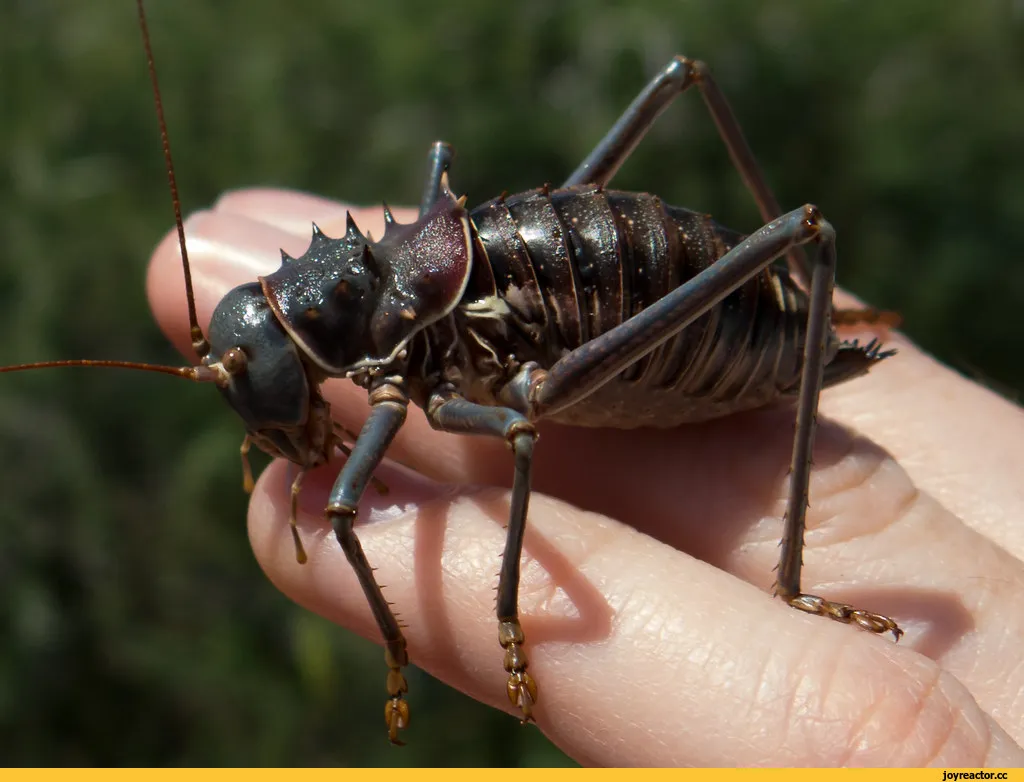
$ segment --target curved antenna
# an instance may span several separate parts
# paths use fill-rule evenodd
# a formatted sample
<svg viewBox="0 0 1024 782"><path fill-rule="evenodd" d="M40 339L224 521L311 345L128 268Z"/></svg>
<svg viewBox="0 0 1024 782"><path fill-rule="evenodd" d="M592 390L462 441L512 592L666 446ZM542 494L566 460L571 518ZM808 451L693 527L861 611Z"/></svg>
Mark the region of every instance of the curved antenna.
<svg viewBox="0 0 1024 782"><path fill-rule="evenodd" d="M155 104L166 167L174 211L183 268L189 315L191 344L200 359L204 358L210 350L210 346L199 325L194 297L190 266L187 253L185 235L178 192L163 109L148 28L142 0L137 0L137 6L140 26Z"/></svg>

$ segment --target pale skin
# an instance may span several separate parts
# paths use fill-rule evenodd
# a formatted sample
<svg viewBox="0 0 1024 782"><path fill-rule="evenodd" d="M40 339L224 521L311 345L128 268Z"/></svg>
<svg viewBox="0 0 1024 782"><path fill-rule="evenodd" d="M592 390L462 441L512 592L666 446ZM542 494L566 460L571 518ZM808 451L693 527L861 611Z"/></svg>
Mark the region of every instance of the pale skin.
<svg viewBox="0 0 1024 782"><path fill-rule="evenodd" d="M520 610L533 673L540 686L536 725L567 753L586 765L819 766L1024 766L1024 609L1024 412L931 359L897 332L884 336L900 352L864 377L824 392L809 511L803 590L893 616L907 633L900 643L789 608L771 597L794 417L783 408L667 431L609 431L541 425L524 559ZM389 455L417 472L388 464L377 473L392 489L386 498L368 489L360 511L359 539L404 623L413 662L481 701L509 711L493 604L512 470L511 453L498 441L438 434L413 410ZM186 223L201 324L228 289L277 267L280 247L298 256L308 244L312 218L332 237L343 233L345 206L282 190L233 192ZM310 562L297 565L289 527L287 466L275 462L257 482L249 513L249 536L258 560L275 585L306 608L376 641L379 635L355 578L323 517L324 500L338 463L307 476L298 521ZM155 253L149 275L149 295L160 324L186 355L190 355L177 240L169 235ZM367 411L365 392L342 380L324 387L337 420L357 431ZM384 223L379 209L353 209L357 224L379 237ZM405 739L429 742L429 726L416 723L417 692L411 692L412 725ZM394 211L399 222L415 219L413 211Z"/></svg>

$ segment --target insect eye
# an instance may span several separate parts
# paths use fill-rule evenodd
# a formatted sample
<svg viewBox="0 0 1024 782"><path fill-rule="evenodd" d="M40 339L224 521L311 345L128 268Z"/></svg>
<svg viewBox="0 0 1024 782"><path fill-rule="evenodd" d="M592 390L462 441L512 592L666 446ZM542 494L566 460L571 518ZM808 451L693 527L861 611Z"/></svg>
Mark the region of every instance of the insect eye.
<svg viewBox="0 0 1024 782"><path fill-rule="evenodd" d="M247 356L241 348L235 347L225 352L221 361L223 368L231 375L239 375L246 371L248 360Z"/></svg>

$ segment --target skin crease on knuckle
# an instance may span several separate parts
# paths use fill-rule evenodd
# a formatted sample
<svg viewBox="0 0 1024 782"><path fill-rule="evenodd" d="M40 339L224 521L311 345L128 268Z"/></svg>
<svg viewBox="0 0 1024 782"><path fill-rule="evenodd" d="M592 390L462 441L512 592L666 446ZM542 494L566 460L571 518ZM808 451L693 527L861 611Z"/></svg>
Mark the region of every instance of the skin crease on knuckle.
<svg viewBox="0 0 1024 782"><path fill-rule="evenodd" d="M823 763L981 763L989 740L995 749L1013 744L987 721L960 683L902 645L896 649L766 599L764 592L777 551L779 500L785 493L784 475L774 471L755 513L749 506L724 546L715 524L693 524L693 517L729 506L700 500L692 512L689 496L675 485L669 502L662 470L659 491L648 499L645 484L633 488L628 512L599 496L594 508L651 533L660 543L609 520L544 497L543 477L532 503L524 566L524 622L552 622L532 651L533 667L546 685L539 723L553 740L580 760L592 763L693 764ZM500 659L493 654L493 589L502 540L500 511L508 496L500 491L484 503L479 494L427 501L412 513L360 528L360 536L393 601L409 614L411 647L417 661L450 683L500 707ZM914 486L884 451L823 419L809 520L806 586L813 589L827 578L831 595L846 581L905 584L912 565L902 553L923 530L934 536L937 524L951 549L964 544L962 524ZM304 534L319 540L305 569L295 565L280 490L272 501L262 480L250 512L253 543L273 582L302 604L375 639L376 631L353 575L319 517L304 518ZM504 447L463 447L459 438L427 439L434 433L413 418L392 448L398 459L442 480L507 484L508 457ZM594 444L557 430L543 433L537 473L560 465L569 449ZM749 422L698 427L672 456L681 460L735 434L729 429ZM347 383L330 384L331 401L342 404L342 420L365 406L365 397ZM199 289L208 313L227 285L250 279L261 271L253 267ZM755 583L757 590L662 544L684 549ZM307 213L301 220L281 219L294 234L291 251L304 249ZM710 691L706 680L734 672L739 660L751 670ZM678 705L654 721L668 680ZM424 616L443 619L425 632L410 615L436 601ZM420 529L430 524L444 528L440 538L428 546ZM789 432L770 435L769 448L788 448ZM571 480L568 491L553 492L583 507ZM787 657L779 647L785 638L803 657ZM575 614L575 623L565 638L557 628ZM396 564L404 559L416 561L414 574ZM709 462L725 471L733 455ZM779 425L770 415L757 419L771 430ZM581 637L583 618L599 628ZM532 553L539 540L546 546L547 558ZM818 650L848 650L822 660ZM698 463L691 481L707 480ZM722 699L731 693L733 710L722 709ZM771 734L776 742L761 743L758 733ZM653 436L655 458L666 459ZM424 597L424 587L433 587L436 599ZM742 681L759 683L743 694Z"/></svg>

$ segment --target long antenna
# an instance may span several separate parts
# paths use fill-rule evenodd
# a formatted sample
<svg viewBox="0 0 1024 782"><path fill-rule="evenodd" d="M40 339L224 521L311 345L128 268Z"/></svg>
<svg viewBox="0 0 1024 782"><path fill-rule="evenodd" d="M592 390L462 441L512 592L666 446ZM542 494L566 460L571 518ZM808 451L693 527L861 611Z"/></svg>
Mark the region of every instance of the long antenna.
<svg viewBox="0 0 1024 782"><path fill-rule="evenodd" d="M58 360L15 365L0 367L0 373L4 373L36 369L67 367L93 367L116 368L149 371L173 375L197 382L223 382L224 372L208 366L196 366L178 367L127 361L109 360L76 359L72 360Z"/></svg>
<svg viewBox="0 0 1024 782"><path fill-rule="evenodd" d="M137 6L140 26L154 98L177 230L183 268L190 323L190 334L192 347L200 359L204 358L210 350L210 346L199 325L194 297L191 273L187 252L180 202L172 160L168 135L147 23L143 4L143 0L137 0Z"/></svg>
<svg viewBox="0 0 1024 782"><path fill-rule="evenodd" d="M176 223L183 266L190 321L192 346L202 360L209 352L210 346L198 324L179 198L175 179L162 103L160 96L152 51L142 0L137 0L140 25L153 90ZM37 362L0 367L0 373L5 373L46 368L85 367L117 368L155 372L177 376L196 382L212 382L223 386L229 382L229 374L219 363L212 366L196 366L178 367L128 361L112 360L74 359Z"/></svg>

